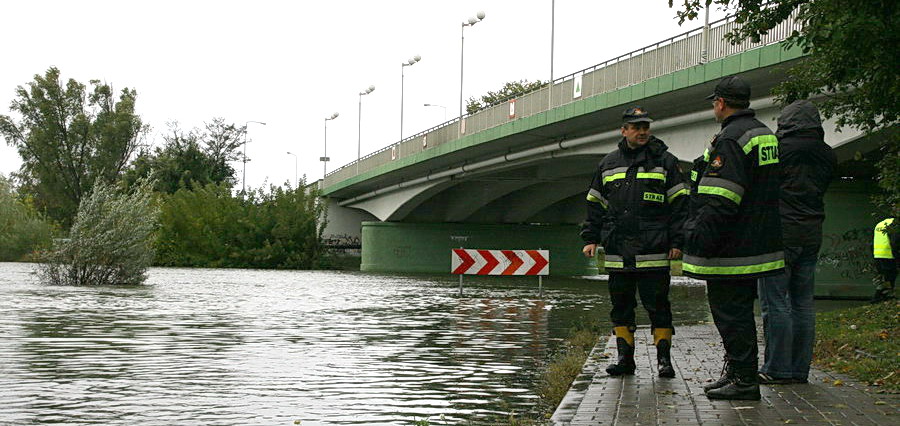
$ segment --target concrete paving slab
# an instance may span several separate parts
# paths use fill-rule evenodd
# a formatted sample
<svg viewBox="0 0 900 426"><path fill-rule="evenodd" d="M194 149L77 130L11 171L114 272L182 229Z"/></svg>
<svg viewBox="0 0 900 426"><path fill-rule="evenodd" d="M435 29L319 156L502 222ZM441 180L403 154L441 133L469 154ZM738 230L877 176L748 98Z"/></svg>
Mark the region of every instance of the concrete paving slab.
<svg viewBox="0 0 900 426"><path fill-rule="evenodd" d="M879 393L877 388L869 387L846 376L812 369L808 384L774 385L761 385L762 400L758 401L722 401L708 400L701 387L721 375L724 353L719 335L712 323L677 327L673 340L672 355L677 377L670 379L657 377L655 349L650 329L642 327L637 330L635 358L638 368L634 376L609 377L604 369L616 354L614 338L610 338L598 343L589 356L581 373L550 420L557 425L842 425L900 425L900 394ZM839 379L843 386L833 385Z"/></svg>

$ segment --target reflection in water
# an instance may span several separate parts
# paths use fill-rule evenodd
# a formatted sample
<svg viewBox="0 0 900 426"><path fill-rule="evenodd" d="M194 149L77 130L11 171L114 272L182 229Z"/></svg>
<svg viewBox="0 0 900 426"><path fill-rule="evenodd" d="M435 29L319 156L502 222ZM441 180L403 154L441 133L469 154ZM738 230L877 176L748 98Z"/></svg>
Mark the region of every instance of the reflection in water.
<svg viewBox="0 0 900 426"><path fill-rule="evenodd" d="M444 417L449 423L531 411L537 400L535 386L542 364L575 322L607 321L608 299L604 282L554 278L545 280L545 298L538 298L534 278L467 278L465 297L457 297L455 277L369 275L345 272L182 269L151 269L148 286L113 288L48 287L37 283L27 264L0 264L0 423L33 423L250 424L347 424L409 424L415 419ZM702 287L673 287L673 308L677 321L692 322L708 318ZM639 322L648 323L645 313L639 311Z"/></svg>

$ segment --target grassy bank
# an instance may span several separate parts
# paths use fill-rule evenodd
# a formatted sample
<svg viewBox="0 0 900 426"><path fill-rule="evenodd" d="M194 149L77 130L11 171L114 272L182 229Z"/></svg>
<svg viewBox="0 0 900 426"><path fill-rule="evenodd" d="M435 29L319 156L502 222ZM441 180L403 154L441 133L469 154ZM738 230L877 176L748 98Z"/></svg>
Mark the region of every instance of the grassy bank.
<svg viewBox="0 0 900 426"><path fill-rule="evenodd" d="M879 387L882 391L894 393L900 392L900 302L890 301L872 305L868 305L816 314L817 340L814 355L814 364L820 368L846 374L870 385Z"/></svg>
<svg viewBox="0 0 900 426"><path fill-rule="evenodd" d="M541 376L538 388L539 394L541 398L542 410L547 416L551 415L566 394L572 382L580 373L588 356L600 337L599 332L592 327L587 328L575 328L561 346L559 351L552 356Z"/></svg>

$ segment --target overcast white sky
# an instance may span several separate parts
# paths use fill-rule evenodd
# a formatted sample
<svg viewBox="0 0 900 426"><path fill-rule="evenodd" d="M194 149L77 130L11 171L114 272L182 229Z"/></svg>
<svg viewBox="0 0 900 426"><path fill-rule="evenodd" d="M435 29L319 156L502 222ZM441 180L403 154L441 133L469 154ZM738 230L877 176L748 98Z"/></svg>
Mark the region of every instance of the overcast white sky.
<svg viewBox="0 0 900 426"><path fill-rule="evenodd" d="M401 64L417 53L423 60L405 71L405 137L444 121L444 109L423 107L425 103L445 105L448 119L456 116L459 110L460 24L483 9L486 19L465 31L465 98L497 89L509 80L550 78L551 0L430 0L230 1L153 1L33 0L5 2L0 17L0 39L4 40L4 58L0 73L0 114L8 114L16 86L25 84L52 65L59 68L64 78L105 80L119 90L126 87L138 90L137 112L152 128L147 141L158 145L169 121L178 121L184 129L198 127L215 116L241 125L250 120L267 122L267 126L249 124L247 186L259 186L265 181L278 184L294 179L294 158L285 152L299 153L298 172L312 181L322 177L323 119L336 111L341 116L328 124L329 171L356 159L359 92L373 84L377 90L362 98L362 155L400 140ZM702 25L695 21L679 27L666 0L556 0L554 76L559 77ZM14 149L0 142L0 172L6 175L19 168L20 160ZM712 11L711 19L724 18L724 12Z"/></svg>

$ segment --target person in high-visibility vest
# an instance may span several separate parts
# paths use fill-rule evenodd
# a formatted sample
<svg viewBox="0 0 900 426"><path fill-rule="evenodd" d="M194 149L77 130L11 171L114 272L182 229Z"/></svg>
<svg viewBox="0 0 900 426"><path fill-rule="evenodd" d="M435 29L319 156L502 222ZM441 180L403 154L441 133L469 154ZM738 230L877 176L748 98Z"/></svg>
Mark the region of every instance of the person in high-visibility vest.
<svg viewBox="0 0 900 426"><path fill-rule="evenodd" d="M888 228L893 222L895 218L888 218L877 224L874 231L873 242L873 254L878 275L876 279L876 288L871 303L875 303L894 298L895 281L898 274L898 263L900 263L900 256L898 256L900 249L900 232L895 232L889 233Z"/></svg>

